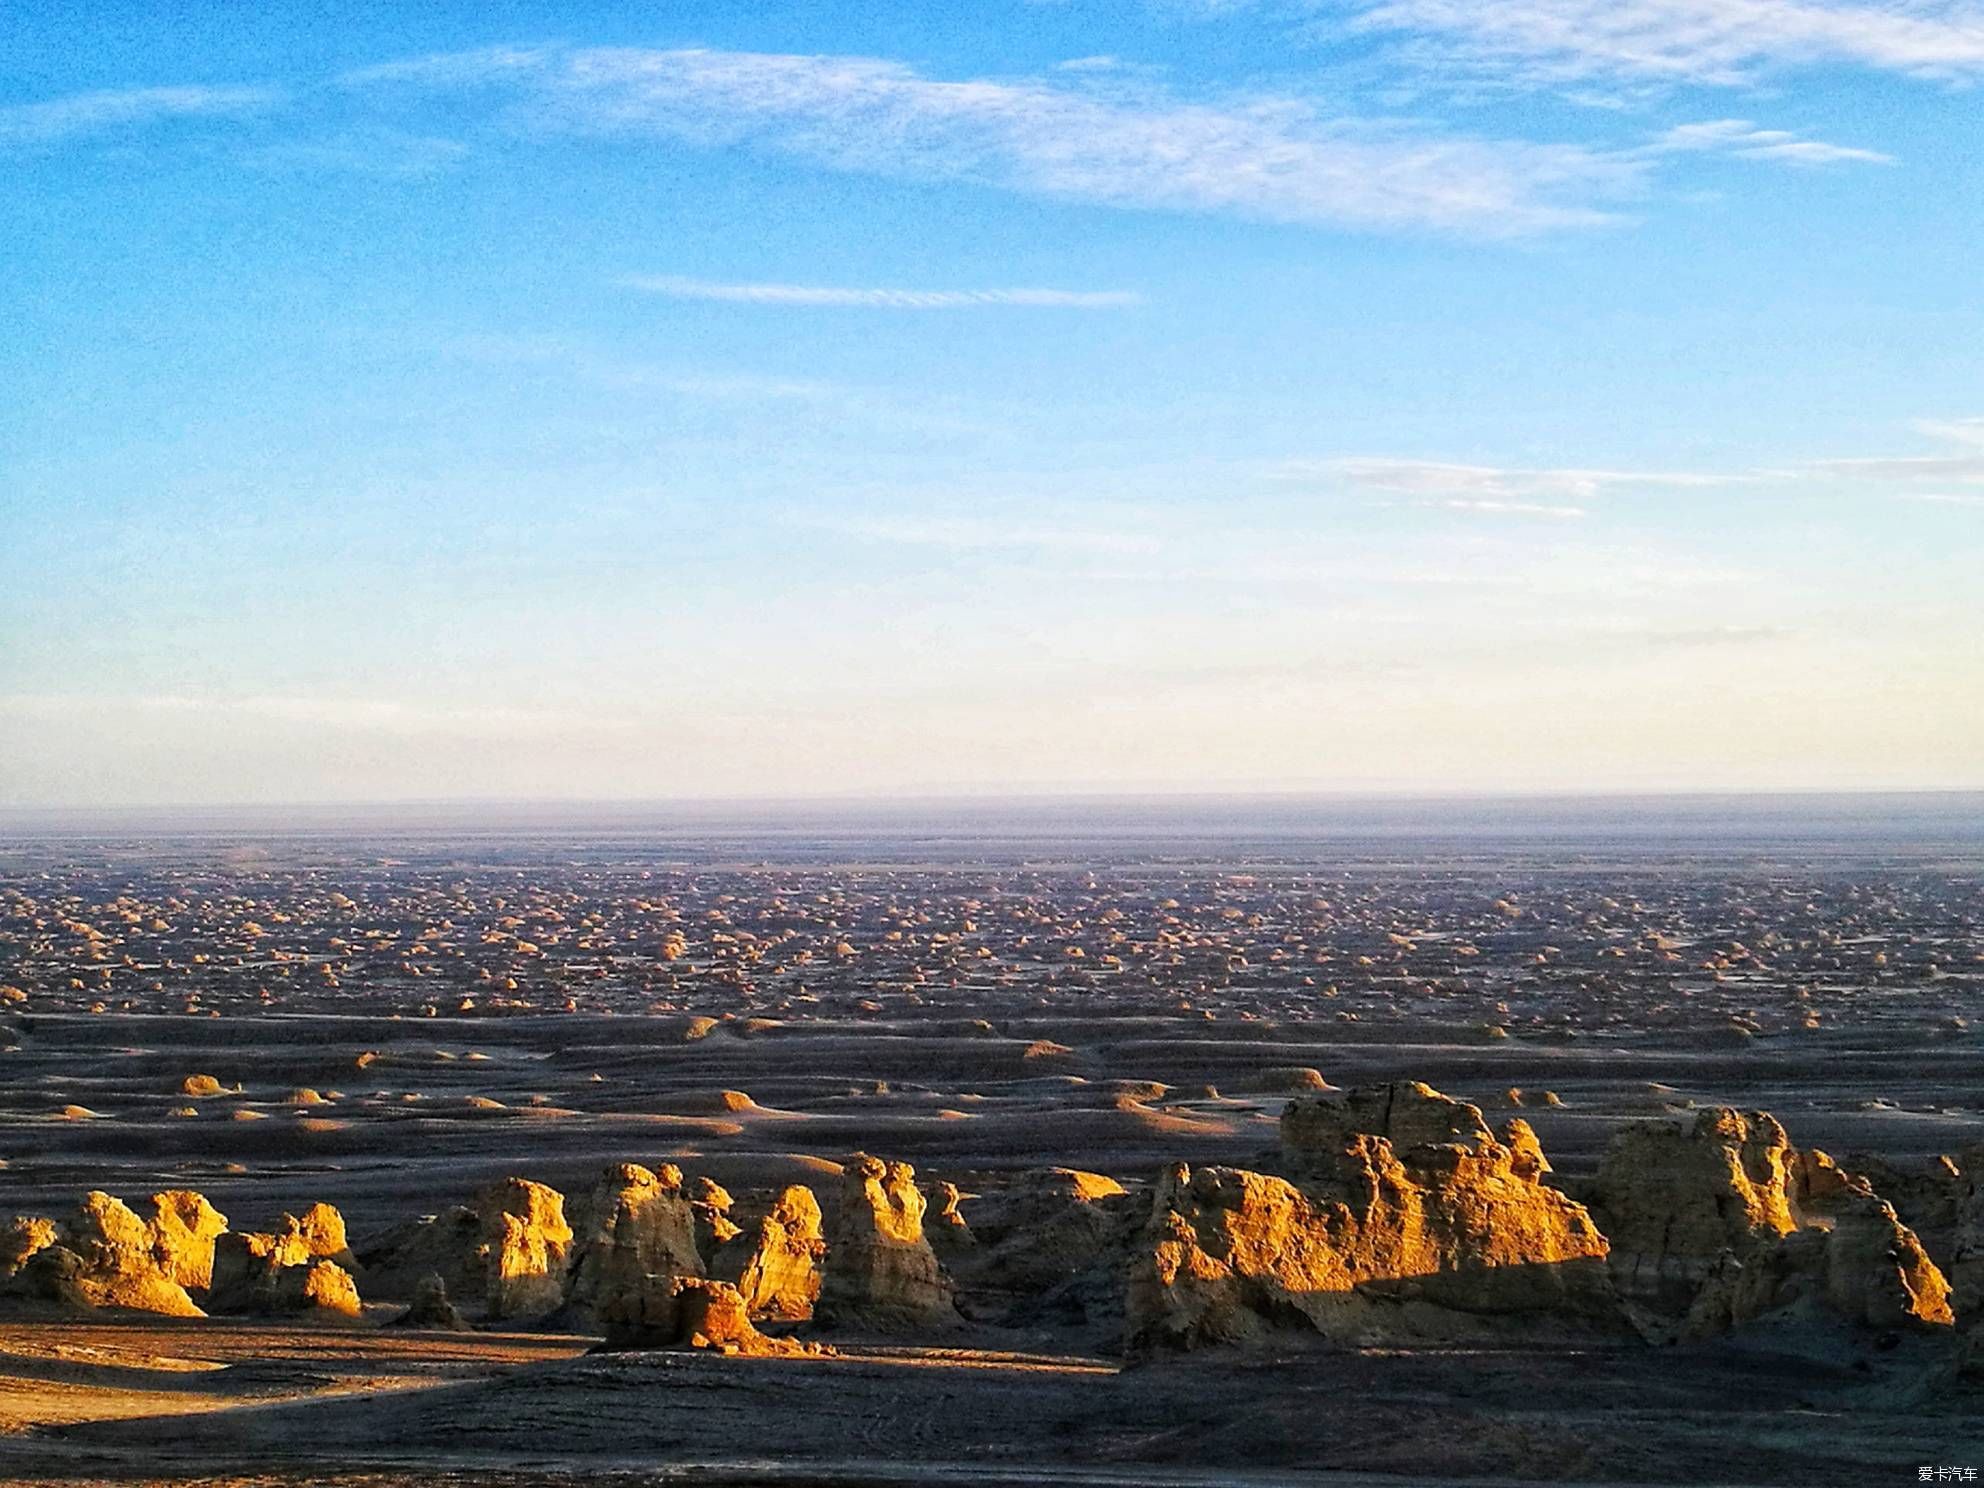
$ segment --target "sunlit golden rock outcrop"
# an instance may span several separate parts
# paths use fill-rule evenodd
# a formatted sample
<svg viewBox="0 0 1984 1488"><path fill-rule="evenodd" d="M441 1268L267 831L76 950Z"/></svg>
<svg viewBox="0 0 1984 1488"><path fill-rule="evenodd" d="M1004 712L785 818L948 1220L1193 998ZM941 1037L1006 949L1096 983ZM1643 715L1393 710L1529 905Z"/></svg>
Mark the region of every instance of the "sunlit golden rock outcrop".
<svg viewBox="0 0 1984 1488"><path fill-rule="evenodd" d="M31 1220L12 1235L13 1249L23 1250L8 1288L14 1296L73 1310L114 1309L198 1318L204 1313L160 1257L159 1234L125 1204L107 1193L94 1191L86 1195L72 1215L58 1224Z"/></svg>
<svg viewBox="0 0 1984 1488"><path fill-rule="evenodd" d="M836 1323L913 1328L955 1320L951 1289L922 1226L928 1202L917 1186L912 1165L856 1154L845 1163L837 1209L828 1228L827 1266L818 1310Z"/></svg>
<svg viewBox="0 0 1984 1488"><path fill-rule="evenodd" d="M820 1208L811 1190L801 1184L785 1187L764 1217L748 1225L723 1246L712 1261L711 1274L735 1286L752 1318L809 1319L820 1293L826 1248Z"/></svg>
<svg viewBox="0 0 1984 1488"><path fill-rule="evenodd" d="M1344 1102L1297 1102L1282 1118L1283 1156L1290 1178L1232 1168L1172 1166L1158 1181L1148 1228L1133 1264L1127 1303L1129 1343L1139 1349L1258 1342L1285 1328L1352 1342L1467 1335L1489 1325L1545 1322L1553 1326L1619 1328L1624 1321L1605 1267L1607 1242L1583 1207L1541 1181L1540 1152L1526 1126L1498 1141L1476 1108L1411 1081L1353 1091Z"/></svg>

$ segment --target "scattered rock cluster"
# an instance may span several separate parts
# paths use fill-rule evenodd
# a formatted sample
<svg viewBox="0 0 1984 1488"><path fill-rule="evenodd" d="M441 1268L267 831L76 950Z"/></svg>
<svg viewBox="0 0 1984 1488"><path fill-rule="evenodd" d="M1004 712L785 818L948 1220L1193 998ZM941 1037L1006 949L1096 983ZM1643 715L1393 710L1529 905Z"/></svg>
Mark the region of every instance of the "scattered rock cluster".
<svg viewBox="0 0 1984 1488"><path fill-rule="evenodd" d="M1912 1177L1799 1149L1768 1113L1707 1109L1686 1126L1654 1121L1620 1129L1592 1178L1560 1181L1529 1124L1513 1115L1492 1130L1479 1107L1405 1081L1289 1100L1264 1169L1172 1164L1143 1195L1104 1175L1059 1168L1028 1172L981 1198L944 1181L921 1189L910 1166L859 1153L846 1162L825 1210L811 1189L793 1184L759 1205L669 1165L612 1165L569 1206L559 1191L519 1177L497 1181L460 1206L397 1227L354 1254L337 1209L318 1203L269 1232L239 1233L198 1193L159 1192L143 1215L108 1194L90 1193L67 1218L20 1217L0 1231L0 1300L56 1309L358 1318L361 1283L372 1302L400 1304L399 1326L540 1325L604 1333L610 1346L768 1354L817 1347L792 1337L795 1327L929 1334L969 1321L1105 1327L1133 1354L1311 1340L1360 1346L1573 1334L1705 1339L1766 1317L1814 1317L1878 1333L1962 1329L1984 1338L1984 1148ZM1947 1271L1874 1178L1929 1224Z"/></svg>
<svg viewBox="0 0 1984 1488"><path fill-rule="evenodd" d="M1479 1110L1411 1081L1352 1091L1343 1101L1293 1100L1281 1120L1280 1174L1176 1165L1160 1179L1129 1277L1127 1343L1136 1350L1254 1342L1288 1331L1359 1343L1438 1340L1515 1329L1634 1329L1651 1341L1713 1336L1770 1314L1825 1315L1871 1330L1934 1330L1983 1321L1970 1287L1984 1280L1979 1200L1948 1163L1953 1287L1914 1231L1865 1175L1844 1171L1822 1151L1799 1152L1769 1114L1707 1109L1688 1128L1654 1121L1621 1129L1589 1183L1556 1187L1536 1134L1518 1117L1491 1134Z"/></svg>
<svg viewBox="0 0 1984 1488"><path fill-rule="evenodd" d="M212 1312L257 1314L318 1313L357 1317L363 1311L354 1272L358 1268L348 1246L343 1218L331 1205L318 1203L300 1217L286 1214L282 1230L271 1233L223 1233L215 1240L208 1307Z"/></svg>
<svg viewBox="0 0 1984 1488"><path fill-rule="evenodd" d="M286 1216L282 1234L247 1234L228 1231L228 1219L197 1193L173 1190L152 1195L148 1219L107 1193L91 1192L65 1221L23 1216L12 1221L0 1246L0 1294L9 1300L79 1311L110 1309L195 1318L210 1312L261 1313L323 1311L355 1317L361 1311L341 1216L328 1204L315 1205L301 1218Z"/></svg>
<svg viewBox="0 0 1984 1488"><path fill-rule="evenodd" d="M613 1346L692 1346L765 1353L785 1345L756 1331L756 1323L793 1324L813 1320L878 1330L913 1328L953 1318L950 1287L922 1225L928 1204L909 1166L859 1155L848 1162L831 1224L810 1188L789 1185L762 1211L740 1209L730 1194L706 1178L691 1182L673 1165L620 1164L606 1169L567 1219L562 1196L544 1186L513 1178L485 1189L465 1206L397 1228L366 1249L362 1262L377 1297L408 1302L414 1316L447 1319L465 1314L485 1321L542 1322L604 1333Z"/></svg>
<svg viewBox="0 0 1984 1488"><path fill-rule="evenodd" d="M1074 1009L1105 988L1114 1006L1151 1016L1256 1017L1297 1006L1349 1024L1490 1039L1643 1031L1678 1047L1738 1047L1864 1025L1911 1032L1929 1046L1964 1037L1965 1021L1941 1000L1866 996L1976 970L1979 898L1974 878L1955 867L1814 864L1767 878L1589 866L1573 876L1462 861L1404 874L1388 863L1260 866L1241 872L1115 861L1072 874L996 862L935 874L830 864L659 865L618 860L538 862L526 881L502 864L407 861L371 842L343 848L324 841L307 865L265 863L189 892L185 864L138 854L121 862L48 857L0 874L0 1007L15 1013L109 1011L257 1014L270 1010L492 1018L518 1012L644 1012L656 1039L749 1038L764 1025L902 1013L1047 1060L1067 1056L1055 1028L992 1028L978 1015L1016 991L1028 1007ZM244 1101L310 1103L314 1075L243 1091L235 1069L212 1068L174 1092L190 1115ZM1256 1092L1303 1093L1317 1072L1290 1065L1245 1072Z"/></svg>

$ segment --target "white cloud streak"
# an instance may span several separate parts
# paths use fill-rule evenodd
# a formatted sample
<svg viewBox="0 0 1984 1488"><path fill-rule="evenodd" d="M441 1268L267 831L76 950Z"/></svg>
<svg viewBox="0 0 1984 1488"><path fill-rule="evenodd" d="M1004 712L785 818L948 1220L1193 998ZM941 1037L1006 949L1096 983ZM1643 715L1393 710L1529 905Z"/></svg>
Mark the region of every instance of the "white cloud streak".
<svg viewBox="0 0 1984 1488"><path fill-rule="evenodd" d="M1915 426L1919 431L1963 449L1964 453L1908 456L1845 458L1816 462L1812 468L1822 474L1854 480L1984 487L1984 417L1953 420L1917 420ZM1954 498L1954 504L1969 504L1967 498ZM1936 500L1935 496L1914 498Z"/></svg>
<svg viewBox="0 0 1984 1488"><path fill-rule="evenodd" d="M1369 457L1285 461L1266 472L1283 481L1335 484L1410 499L1403 503L1422 508L1501 514L1573 517L1588 514L1583 504L1623 490L1699 490L1740 486L1784 490L1813 479L1859 486L1935 487L1894 492L1900 499L1965 507L1984 503L1963 488L1984 486L1984 418L1917 421L1914 428L1959 448L1954 453L1836 458L1737 472L1640 471L1597 468L1492 466L1407 458Z"/></svg>
<svg viewBox="0 0 1984 1488"><path fill-rule="evenodd" d="M1984 447L1984 417L1954 420L1918 420L1914 425L1919 431L1932 437L1960 444Z"/></svg>
<svg viewBox="0 0 1984 1488"><path fill-rule="evenodd" d="M1819 462L1816 468L1823 472L1855 479L1969 485L1984 485L1984 454L1974 455L1882 457L1838 459Z"/></svg>
<svg viewBox="0 0 1984 1488"><path fill-rule="evenodd" d="M1647 155L1723 152L1741 158L1805 165L1848 163L1892 164L1893 157L1882 152L1803 138L1790 131L1762 128L1747 120L1727 119L1681 125L1667 131L1641 150Z"/></svg>
<svg viewBox="0 0 1984 1488"><path fill-rule="evenodd" d="M1354 27L1416 40L1422 61L1450 66L1471 66L1535 83L1606 79L1728 86L1746 83L1771 70L1820 65L1848 65L1949 82L1984 76L1984 9L1972 0L1602 0L1352 0Z"/></svg>
<svg viewBox="0 0 1984 1488"><path fill-rule="evenodd" d="M1511 507L1508 503L1590 500L1624 487L1703 488L1730 484L1748 477L1687 472L1643 472L1577 468L1528 468L1475 465L1412 459L1363 457L1321 461L1286 462L1273 473L1286 480L1337 479L1359 488L1453 503L1472 504L1479 510L1528 510L1568 516L1573 508Z"/></svg>
<svg viewBox="0 0 1984 1488"><path fill-rule="evenodd" d="M1003 306L1085 309L1114 309L1142 304L1142 296L1130 291L1074 291L1039 288L1011 288L976 290L916 290L896 288L848 288L768 283L727 283L664 275L660 276L631 276L623 281L628 287L677 299L772 306L924 310Z"/></svg>
<svg viewBox="0 0 1984 1488"><path fill-rule="evenodd" d="M51 100L0 107L0 143L29 144L55 142L171 120L238 116L268 109L284 101L286 95L279 90L262 87L172 86L88 92Z"/></svg>
<svg viewBox="0 0 1984 1488"><path fill-rule="evenodd" d="M1335 116L1302 99L1263 93L1188 102L1151 83L1063 72L1049 78L938 80L891 59L683 49L500 47L387 62L330 80L373 106L390 107L394 90L471 95L497 122L529 129L756 151L804 159L830 170L925 182L958 182L1091 205L1229 215L1274 222L1509 238L1613 222L1672 156L1710 152L1795 164L1883 161L1886 156L1731 119L1685 126L1632 148L1487 137L1397 120ZM59 140L172 119L245 115L291 99L275 89L183 87L93 93L0 110L0 143ZM768 304L923 309L1000 305L1095 309L1136 302L1123 291L846 289L786 284L713 284L665 278L645 281L657 293ZM377 156L350 140L395 137L378 122L319 142L265 143L262 161L421 177L442 171L464 153L459 142L409 135Z"/></svg>
<svg viewBox="0 0 1984 1488"><path fill-rule="evenodd" d="M322 171L408 181L428 180L460 165L470 152L458 141L371 127L323 137L276 142L246 151L243 157L252 164L280 170Z"/></svg>
<svg viewBox="0 0 1984 1488"><path fill-rule="evenodd" d="M463 86L494 83L542 68L552 62L557 55L556 49L543 47L496 46L479 49L396 60L343 73L335 80L343 85L357 87L386 83L411 83L435 86Z"/></svg>
<svg viewBox="0 0 1984 1488"><path fill-rule="evenodd" d="M966 182L1053 198L1128 208L1224 213L1278 222L1444 230L1480 236L1512 236L1612 220L1608 204L1638 191L1650 167L1642 158L1575 145L1445 134L1325 116L1301 101L1276 96L1198 104L1153 91L1097 90L1078 81L938 81L898 62L868 57L603 48L550 53L506 52L425 58L370 70L363 80L440 87L510 86L524 93L514 117L545 129L754 149L809 159L834 170L904 179Z"/></svg>

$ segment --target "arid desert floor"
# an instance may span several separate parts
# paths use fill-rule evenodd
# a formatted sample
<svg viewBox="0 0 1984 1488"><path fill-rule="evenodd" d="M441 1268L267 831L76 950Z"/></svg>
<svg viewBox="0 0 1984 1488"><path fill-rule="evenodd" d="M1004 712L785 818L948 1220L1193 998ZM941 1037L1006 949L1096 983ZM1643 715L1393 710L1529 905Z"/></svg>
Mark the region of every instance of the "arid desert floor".
<svg viewBox="0 0 1984 1488"><path fill-rule="evenodd" d="M1885 1483L1983 1465L1984 855L1961 844L1791 840L1757 845L1434 842L1009 844L713 842L313 835L21 837L0 849L0 1216L21 1215L0 1296L0 1479L68 1482ZM151 1195L199 1194L215 1216L201 1261L165 1243ZM677 1273L744 1301L752 1321L679 1323ZM153 1261L187 1315L128 1306ZM344 1232L320 1245L285 1217L332 1205ZM456 1311L402 1320L432 1271ZM323 1300L333 1270L356 1302ZM795 1186L819 1206L792 1220Z"/></svg>

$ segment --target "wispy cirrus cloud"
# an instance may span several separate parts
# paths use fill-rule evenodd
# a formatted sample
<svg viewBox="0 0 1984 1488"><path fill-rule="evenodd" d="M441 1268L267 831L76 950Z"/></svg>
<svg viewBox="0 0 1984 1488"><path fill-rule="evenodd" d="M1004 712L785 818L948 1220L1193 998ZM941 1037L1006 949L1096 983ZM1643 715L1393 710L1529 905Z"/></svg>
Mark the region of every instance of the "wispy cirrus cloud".
<svg viewBox="0 0 1984 1488"><path fill-rule="evenodd" d="M0 107L0 143L29 144L55 142L172 120L240 116L269 109L283 103L287 96L281 89L262 87L163 86L133 89L92 91L49 100Z"/></svg>
<svg viewBox="0 0 1984 1488"><path fill-rule="evenodd" d="M1841 458L1816 462L1812 468L1820 474L1854 480L1916 485L1984 486L1984 417L1953 420L1917 420L1914 427L1931 437L1959 447L1960 452L1923 455ZM1967 497L1952 498L1952 504L1971 504ZM1938 495L1911 496L1911 499L1938 500Z"/></svg>
<svg viewBox="0 0 1984 1488"><path fill-rule="evenodd" d="M1914 425L1917 430L1932 437L1964 445L1984 446L1984 417L1950 420L1917 420Z"/></svg>
<svg viewBox="0 0 1984 1488"><path fill-rule="evenodd" d="M1276 467L1271 473L1283 480L1337 480L1362 489L1459 504L1462 509L1531 511L1570 516L1574 508L1524 507L1520 503L1585 501L1622 488L1703 488L1729 484L1751 477L1697 472L1628 471L1582 468L1532 468L1480 465L1405 458L1354 457L1321 461L1290 461Z"/></svg>
<svg viewBox="0 0 1984 1488"><path fill-rule="evenodd" d="M1367 457L1283 461L1264 472L1276 480L1340 486L1401 498L1401 505L1489 514L1573 517L1589 514L1585 504L1613 493L1637 489L1676 491L1739 487L1779 493L1817 482L1849 489L1893 487L1891 494L1906 500L1958 506L1984 505L1984 496L1970 495L1965 488L1984 487L1984 419L1916 420L1914 428L1957 449L1932 453L1795 460L1776 467L1724 472L1484 465L1411 458Z"/></svg>
<svg viewBox="0 0 1984 1488"><path fill-rule="evenodd" d="M1984 485L1984 454L1845 458L1821 461L1814 468L1825 473L1864 480Z"/></svg>
<svg viewBox="0 0 1984 1488"><path fill-rule="evenodd" d="M467 153L459 135L487 126L754 151L802 159L828 170L926 182L955 182L1118 209L1196 212L1295 224L1429 230L1485 239L1615 223L1677 155L1711 153L1799 164L1882 161L1883 155L1730 119L1686 126L1635 144L1600 145L1488 136L1412 121L1329 112L1308 99L1255 90L1194 101L1110 68L1062 70L1041 78L943 80L887 58L710 50L509 46L388 61L292 94L269 88L161 88L92 93L0 110L0 142L51 141L176 118L242 116L282 103L332 100L375 117L344 120L323 137L260 142L252 161L418 178L439 174ZM654 279L646 287L688 297L773 303L931 309L996 304L1089 309L1134 302L1122 292L1019 288L926 291ZM449 138L394 128L389 119L410 89L427 103L447 94L457 110Z"/></svg>
<svg viewBox="0 0 1984 1488"><path fill-rule="evenodd" d="M896 390L780 374L672 365L629 357L560 336L502 335L463 335L446 339L435 348L441 354L484 364L536 368L548 376L567 377L606 392L643 397L656 394L745 408L784 404L794 408L935 434L983 434L988 427L957 405L924 393L912 398Z"/></svg>
<svg viewBox="0 0 1984 1488"><path fill-rule="evenodd" d="M1726 119L1679 125L1664 132L1641 150L1647 155L1702 153L1725 153L1740 158L1804 165L1847 163L1892 164L1893 157L1882 152L1806 138L1787 130L1762 128L1745 119Z"/></svg>
<svg viewBox="0 0 1984 1488"><path fill-rule="evenodd" d="M358 87L381 83L411 83L442 86L462 86L493 83L541 69L553 62L559 54L558 48L502 45L401 59L342 72L335 82Z"/></svg>
<svg viewBox="0 0 1984 1488"><path fill-rule="evenodd" d="M621 281L628 287L677 299L776 306L923 310L1005 306L1082 309L1111 309L1139 305L1143 296L1131 291L1075 291L1041 288L1013 288L970 290L918 290L898 288L851 288L770 283L724 283L670 275L636 275Z"/></svg>
<svg viewBox="0 0 1984 1488"><path fill-rule="evenodd" d="M324 171L407 181L427 180L460 165L469 154L468 147L459 141L380 128L366 128L320 137L271 142L245 151L243 156L250 164L278 170Z"/></svg>
<svg viewBox="0 0 1984 1488"><path fill-rule="evenodd" d="M1324 114L1302 100L1268 95L1195 103L1159 91L1092 88L1075 75L1055 80L938 79L886 58L595 47L560 51L514 49L416 59L351 75L354 82L457 89L503 87L520 94L508 116L541 129L750 149L808 159L830 169L904 179L969 182L1028 194L1126 208L1223 213L1279 222L1444 230L1480 236L1510 236L1613 220L1613 203L1641 188L1651 166L1643 158L1576 145L1476 136Z"/></svg>
<svg viewBox="0 0 1984 1488"><path fill-rule="evenodd" d="M1430 63L1489 71L1524 81L1547 83L1595 79L1726 86L1743 84L1771 71L1815 65L1848 65L1949 82L1984 76L1984 10L1973 0L1374 0L1339 0L1355 29L1404 38L1411 53Z"/></svg>

